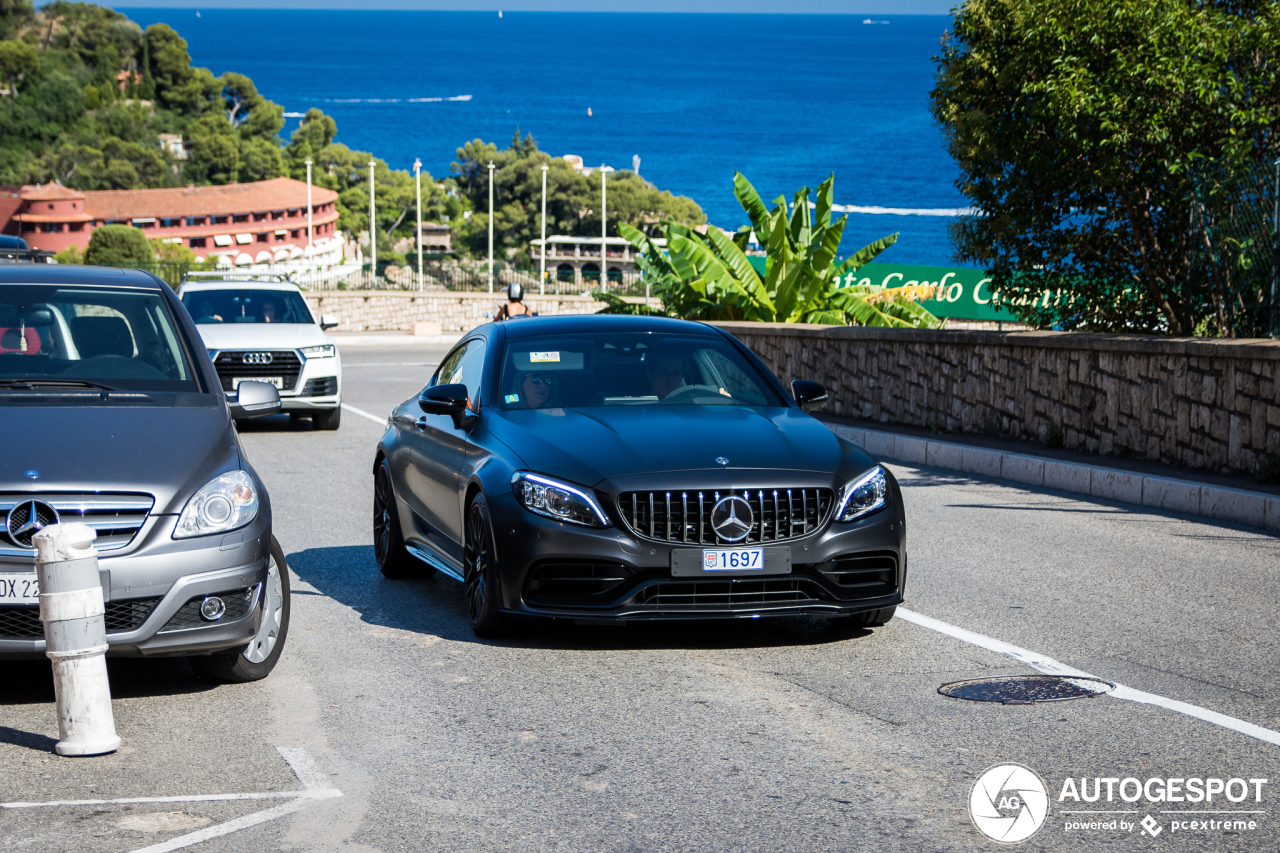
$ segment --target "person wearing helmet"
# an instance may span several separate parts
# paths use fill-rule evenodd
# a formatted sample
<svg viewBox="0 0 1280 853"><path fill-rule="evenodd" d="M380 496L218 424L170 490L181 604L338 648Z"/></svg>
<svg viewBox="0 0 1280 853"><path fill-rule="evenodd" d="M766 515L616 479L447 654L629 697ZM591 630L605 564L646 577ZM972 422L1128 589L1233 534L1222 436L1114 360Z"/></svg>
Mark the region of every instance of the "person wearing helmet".
<svg viewBox="0 0 1280 853"><path fill-rule="evenodd" d="M532 312L523 304L524 289L521 284L514 282L508 286L508 302L499 308L494 317L495 321L534 316Z"/></svg>

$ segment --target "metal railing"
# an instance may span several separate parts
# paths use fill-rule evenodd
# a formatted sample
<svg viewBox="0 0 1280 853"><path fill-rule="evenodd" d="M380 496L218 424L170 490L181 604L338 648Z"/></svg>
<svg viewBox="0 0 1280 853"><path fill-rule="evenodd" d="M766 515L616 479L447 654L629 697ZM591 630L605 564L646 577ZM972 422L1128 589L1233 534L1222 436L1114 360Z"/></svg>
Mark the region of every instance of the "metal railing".
<svg viewBox="0 0 1280 853"><path fill-rule="evenodd" d="M504 291L511 283L520 282L528 295L585 295L601 289L599 273L586 272L579 275L549 270L545 281L541 281L537 270L496 269L491 280L494 293ZM416 266L379 265L375 271L367 263L360 270L318 281L313 286L316 290L374 290L417 291L419 286ZM422 291L490 292L490 278L486 269L478 268L425 266L423 270ZM614 272L607 275L604 289L622 296L645 296L645 283L640 272ZM296 277L300 284L305 277Z"/></svg>

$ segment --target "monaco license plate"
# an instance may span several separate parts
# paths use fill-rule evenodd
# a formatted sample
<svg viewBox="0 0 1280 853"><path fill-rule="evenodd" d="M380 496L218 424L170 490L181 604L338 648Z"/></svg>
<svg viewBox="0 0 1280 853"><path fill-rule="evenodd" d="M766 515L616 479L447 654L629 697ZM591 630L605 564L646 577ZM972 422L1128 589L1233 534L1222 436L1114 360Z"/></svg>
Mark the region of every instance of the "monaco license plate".
<svg viewBox="0 0 1280 853"><path fill-rule="evenodd" d="M766 575L787 574L791 573L791 548L786 546L702 549L678 549L672 551L672 575L676 577L730 575Z"/></svg>
<svg viewBox="0 0 1280 853"><path fill-rule="evenodd" d="M242 382L252 381L263 382L275 386L278 390L283 389L283 377L240 377L232 379L233 389L237 390Z"/></svg>
<svg viewBox="0 0 1280 853"><path fill-rule="evenodd" d="M0 604L39 604L39 588L37 575L33 573L0 573Z"/></svg>

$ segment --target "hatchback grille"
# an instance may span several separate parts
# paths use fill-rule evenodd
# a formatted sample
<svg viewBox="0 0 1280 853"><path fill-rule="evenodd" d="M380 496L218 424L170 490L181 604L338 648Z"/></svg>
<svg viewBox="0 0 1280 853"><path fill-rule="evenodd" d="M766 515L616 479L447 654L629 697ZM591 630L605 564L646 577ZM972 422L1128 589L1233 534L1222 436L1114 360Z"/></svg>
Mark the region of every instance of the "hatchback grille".
<svg viewBox="0 0 1280 853"><path fill-rule="evenodd" d="M537 564L530 572L524 585L524 599L531 604L547 606L562 605L598 605L606 602L609 593L614 592L631 577L631 571L619 563L562 562Z"/></svg>
<svg viewBox="0 0 1280 853"><path fill-rule="evenodd" d="M642 589L627 603L635 605L657 608L704 608L749 607L758 605L803 603L813 601L828 601L832 598L815 583L803 578L794 577L773 579L669 581L650 585Z"/></svg>
<svg viewBox="0 0 1280 853"><path fill-rule="evenodd" d="M695 544L733 544L738 545L784 541L816 532L826 521L832 508L833 492L828 489L809 489L770 488L714 491L651 491L622 493L617 505L627 526L639 536L662 541ZM730 542L716 534L711 525L711 511L718 501L730 495L740 496L748 502L752 511L752 527L747 537Z"/></svg>
<svg viewBox="0 0 1280 853"><path fill-rule="evenodd" d="M280 351L255 351L227 351L219 352L214 362L223 390L229 392L234 391L234 379L253 379L261 377L280 377L282 381L282 390L291 390L295 387L301 368L301 361L296 353L288 350ZM266 357L270 359L268 363L261 363Z"/></svg>
<svg viewBox="0 0 1280 853"><path fill-rule="evenodd" d="M894 552L884 551L842 556L819 565L818 570L842 589L862 598L878 597L891 594L896 590L897 557Z"/></svg>
<svg viewBox="0 0 1280 853"><path fill-rule="evenodd" d="M29 534L16 539L12 531L21 529L29 519L33 501L37 520L44 524L54 523L48 508L53 508L61 522L83 522L98 533L93 545L100 551L110 551L125 547L143 525L154 503L152 496L133 494L70 493L52 494L19 494L10 493L0 495L0 519L7 519L9 523L0 534L0 555L34 555L34 548L29 545Z"/></svg>
<svg viewBox="0 0 1280 853"><path fill-rule="evenodd" d="M189 599L166 624L160 631L164 633L215 624L202 618L199 607L207 596L202 595ZM232 621L243 617L250 612L257 586L240 590L210 594L221 598L225 606L225 613L216 622Z"/></svg>
<svg viewBox="0 0 1280 853"><path fill-rule="evenodd" d="M160 599L155 598L106 602L104 623L109 634L135 630L141 626L154 610ZM39 618L39 609L35 606L2 606L0 610L0 637L31 639L39 639L44 637L43 626Z"/></svg>

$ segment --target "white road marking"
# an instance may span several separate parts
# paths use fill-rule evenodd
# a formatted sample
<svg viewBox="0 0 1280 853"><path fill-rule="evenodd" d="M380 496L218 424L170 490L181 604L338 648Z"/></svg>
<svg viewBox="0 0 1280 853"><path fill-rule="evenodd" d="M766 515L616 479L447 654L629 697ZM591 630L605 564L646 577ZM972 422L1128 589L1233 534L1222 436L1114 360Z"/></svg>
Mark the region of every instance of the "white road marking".
<svg viewBox="0 0 1280 853"><path fill-rule="evenodd" d="M296 776L306 789L311 790L325 789L329 780L302 748L277 747L277 750L286 761Z"/></svg>
<svg viewBox="0 0 1280 853"><path fill-rule="evenodd" d="M915 624L996 653L1011 657L1047 674L1095 678L1099 677L1068 666L1046 656L899 607L897 616ZM1116 684L1115 689L1106 694L1118 699L1157 706L1219 726L1280 747L1280 733L1224 714L1179 701Z"/></svg>
<svg viewBox="0 0 1280 853"><path fill-rule="evenodd" d="M226 835L273 820L303 808L308 802L304 799L298 799L266 810L254 813L146 847L136 849L130 853L166 853L195 845L211 839Z"/></svg>
<svg viewBox="0 0 1280 853"><path fill-rule="evenodd" d="M355 367L361 368L366 367L412 366L419 367L433 367L437 366L438 362L382 362L366 363L344 362L344 368Z"/></svg>
<svg viewBox="0 0 1280 853"><path fill-rule="evenodd" d="M387 424L387 417L379 417L370 413L345 403L341 403L341 408L362 417L384 426Z"/></svg>
<svg viewBox="0 0 1280 853"><path fill-rule="evenodd" d="M206 795L128 798L95 800L67 800L43 802L14 802L0 803L0 809L21 809L47 807L140 804L159 804L273 799L323 799L341 795L335 788L298 791L235 793Z"/></svg>

